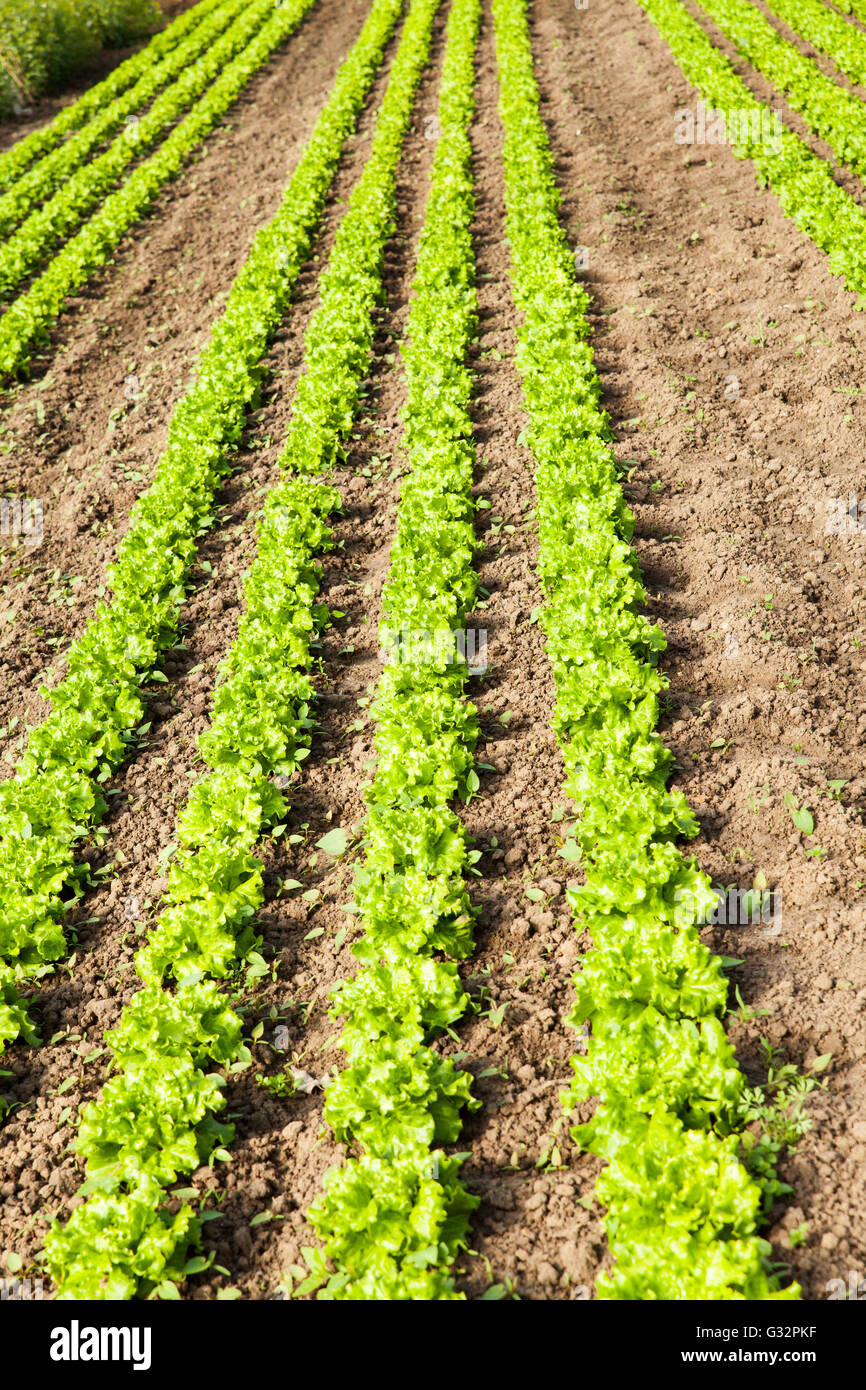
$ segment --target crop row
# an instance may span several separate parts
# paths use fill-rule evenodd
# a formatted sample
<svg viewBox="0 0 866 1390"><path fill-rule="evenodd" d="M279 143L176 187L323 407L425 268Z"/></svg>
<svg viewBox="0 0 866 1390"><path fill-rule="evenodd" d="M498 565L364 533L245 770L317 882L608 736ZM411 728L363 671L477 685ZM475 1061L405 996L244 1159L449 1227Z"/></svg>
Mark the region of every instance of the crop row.
<svg viewBox="0 0 866 1390"><path fill-rule="evenodd" d="M91 87L79 98L62 109L50 123L20 139L0 156L0 190L10 187L33 162L61 143L70 132L79 129L134 84L179 43L210 13L224 4L226 0L201 0L198 4L186 11L159 33L141 50L122 63L103 81Z"/></svg>
<svg viewBox="0 0 866 1390"><path fill-rule="evenodd" d="M843 20L832 10L827 8L817 0L767 0L768 9L817 49L831 58L838 68L854 82L863 84L866 79L866 34Z"/></svg>
<svg viewBox="0 0 866 1390"><path fill-rule="evenodd" d="M767 19L746 0L699 0L701 7L714 21L742 55L784 95L789 105L801 114L814 133L827 142L840 160L861 174L866 173L866 132L863 127L863 105L854 94L837 86L812 60L804 57L774 29Z"/></svg>
<svg viewBox="0 0 866 1390"><path fill-rule="evenodd" d="M324 1191L307 1214L323 1243L305 1287L327 1300L454 1300L453 1260L466 1245L470 1213L478 1202L460 1182L461 1157L440 1150L459 1136L462 1107L475 1108L469 1076L430 1044L464 1013L467 1003L455 962L471 953L473 916L464 880L478 858L449 802L479 786L472 759L478 732L476 709L463 698L468 669L452 634L462 628L476 593L473 479L475 456L469 407L472 385L465 358L477 327L471 223L474 211L469 125L474 109L474 55L480 21L480 0L455 0L449 18L438 114L440 128L403 352L407 371L406 446L411 470L404 480L383 603L382 641L400 630L425 630L442 636L428 660L397 649L382 674L370 711L376 727L377 770L366 792L365 855L355 875L355 906L365 933L353 949L362 969L332 991L332 1018L345 1020L338 1042L348 1061L326 1089L324 1113L338 1140L364 1151L326 1174ZM379 211L357 250L373 265L383 225Z"/></svg>
<svg viewBox="0 0 866 1390"><path fill-rule="evenodd" d="M131 525L108 577L115 596L101 605L67 655L67 672L60 685L42 691L54 708L43 724L33 730L15 777L0 786L0 872L5 888L0 912L0 1044L29 1028L15 986L37 977L66 952L62 916L79 891L76 845L103 817L107 806L100 787L126 757L143 714L142 687L152 675L160 653L173 645L199 534L210 525L214 488L230 466L230 452L240 438L246 411L257 397L263 353L284 312L320 217L339 157L381 62L385 44L401 12L401 0L377 0L360 40L342 66L334 88L291 179L277 214L255 237L248 260L235 281L200 360L197 380L173 410L168 443L152 484L133 509Z"/></svg>
<svg viewBox="0 0 866 1390"><path fill-rule="evenodd" d="M306 412L300 416L300 383L289 433L278 462L286 477L267 497L259 529L256 559L244 582L245 607L237 640L221 664L210 729L198 741L202 756L213 770L195 786L175 828L180 849L171 866L165 908L135 962L144 985L107 1039L120 1074L83 1113L77 1148L87 1158L89 1199L46 1242L48 1265L63 1297L132 1297L137 1292L173 1296L177 1280L207 1265L202 1255L186 1260L187 1249L199 1239L200 1221L186 1202L174 1217L165 1208L166 1188L212 1157L223 1157L232 1130L215 1119L224 1102L221 1077L206 1068L244 1065L249 1059L239 1019L215 983L258 944L250 921L263 899L261 862L252 851L264 831L286 813L286 799L271 779L290 779L310 749L310 635L327 619L316 599L320 578L315 556L331 543L327 517L339 504L339 494L310 478L336 452L350 431L355 409L317 409L317 398L354 402L368 364L380 278L371 285L356 258L358 229L384 210L382 243L391 223L390 200L378 196L392 181L429 47L437 0L413 0L377 122L371 155L348 206L322 285L322 305L309 326L305 347ZM354 327L321 347L334 299L348 294L356 310ZM394 22L393 6L382 3L367 21L380 42ZM165 988L169 975L177 982L174 995Z"/></svg>
<svg viewBox="0 0 866 1390"><path fill-rule="evenodd" d="M125 120L148 103L164 87L186 72L190 64L210 48L214 41L249 4L251 0L228 0L184 39L175 46L162 61L148 68L134 85L99 111L87 125L41 159L0 198L0 237L5 237L39 204L44 203L66 179L83 165L93 151L124 124ZM140 154L149 142L147 128L131 121L124 135L126 162ZM75 206L68 201L57 207L47 218L57 240L70 225L68 209ZM90 193L92 203L99 195L99 176L97 168L90 183L79 184L78 192L81 213L90 205L82 195ZM208 77L200 88L191 89L183 105L188 105L209 81ZM10 284L8 269L0 280L0 289ZM170 106L162 108L168 114Z"/></svg>
<svg viewBox="0 0 866 1390"><path fill-rule="evenodd" d="M124 131L107 150L72 174L45 204L27 217L16 233L0 247L0 295L6 295L26 277L56 244L65 239L120 178L124 170L173 125L178 116L218 79L226 81L226 90L235 91L235 83L229 79L236 59L240 74L246 74L245 50L273 12L272 0L254 0L218 41L208 46L195 62L189 61L180 76L153 104L148 112ZM267 53L286 36L282 25L276 25L274 37L267 45ZM291 7L297 24L313 1Z"/></svg>
<svg viewBox="0 0 866 1390"><path fill-rule="evenodd" d="M173 130L154 155L139 165L120 188L108 196L86 226L61 249L45 270L22 296L15 300L0 321L0 373L11 373L26 367L28 346L45 331L68 295L106 261L128 227L139 218L162 187L179 172L188 157L218 123L257 70L267 62L274 50L294 32L314 0L288 0L264 25L243 51L224 68L190 112ZM7 246L27 261L27 223ZM35 214L38 246L40 235L51 235L51 223L42 222L42 212ZM267 0L255 0L256 24L267 10ZM86 183L98 161L81 171L81 180ZM69 189L78 188L79 178L72 178ZM142 125L154 117L159 100ZM65 189L57 197L62 206ZM111 149L104 158L114 159ZM121 148L121 157L131 152ZM207 58L201 62L210 69Z"/></svg>
<svg viewBox="0 0 866 1390"><path fill-rule="evenodd" d="M259 524L256 560L244 580L246 607L235 644L223 662L210 728L199 740L200 753L212 769L194 787L173 831L177 851L159 918L135 961L142 985L105 1038L116 1071L96 1101L83 1108L75 1148L87 1165L87 1180L79 1192L86 1197L65 1228L56 1223L46 1238L47 1267L62 1298L124 1299L140 1295L176 1296L176 1283L208 1263L200 1255L187 1260L188 1247L198 1245L202 1220L186 1201L172 1215L166 1189L204 1163L226 1155L233 1127L219 1122L225 1082L217 1068L244 1066L250 1055L242 1039L242 1020L217 982L259 944L250 922L263 899L262 864L253 851L263 832L287 812L286 799L270 778L287 778L300 767L310 741L310 642L321 623L315 600L320 576L313 557L330 542L326 516L338 499L332 489L291 477L272 489Z"/></svg>
<svg viewBox="0 0 866 1390"><path fill-rule="evenodd" d="M27 104L49 90L57 90L70 81L81 78L100 50L134 45L152 35L165 20L158 0L0 0L0 34L3 38L0 53L0 119L27 112Z"/></svg>
<svg viewBox="0 0 866 1390"><path fill-rule="evenodd" d="M253 0L218 41L209 45L196 61L189 60L180 76L153 104L148 112L126 129L107 150L72 174L58 191L24 221L15 234L0 247L0 295L6 295L30 274L56 244L64 240L121 177L123 171L172 126L179 115L220 78L226 92L238 93L233 71L235 59L244 85L249 76L245 51L273 11L272 0ZM284 24L277 24L265 50L267 55L286 36ZM296 25L314 1L308 1L290 7ZM218 100L216 109L226 109Z"/></svg>
<svg viewBox="0 0 866 1390"><path fill-rule="evenodd" d="M714 899L709 881L675 844L699 828L681 793L666 789L673 758L657 735L658 693L667 684L653 662L665 639L637 610L645 596L630 543L633 521L622 496L588 336L587 295L576 281L574 262L556 214L560 200L534 79L525 0L494 0L505 151L507 224L516 304L521 314L517 359L528 417L527 442L537 461L538 575L546 601L541 616L556 687L554 722L567 773L565 789L578 811L564 854L583 865L585 885L569 891L569 901L594 942L576 977L573 1025L592 1024L588 1053L571 1059L575 1075L565 1104L600 1098L592 1120L572 1135L607 1163L597 1184L616 1267L598 1285L603 1296L620 1299L779 1298L765 1270L768 1245L755 1234L766 1188L741 1163L733 1113L745 1083L722 1023L728 990L722 962L702 945L696 924Z"/></svg>
<svg viewBox="0 0 866 1390"><path fill-rule="evenodd" d="M862 297L866 294L866 213L850 195L836 183L828 164L810 151L794 133L784 127L775 139L765 142L757 138L734 146L735 155L752 159L760 183L771 187L786 215L827 254L829 272L843 276L848 287ZM769 108L758 101L679 0L636 0L667 44L687 80L695 86L709 106L727 112L745 110L755 111L760 119L755 123L765 129L764 119L769 117Z"/></svg>

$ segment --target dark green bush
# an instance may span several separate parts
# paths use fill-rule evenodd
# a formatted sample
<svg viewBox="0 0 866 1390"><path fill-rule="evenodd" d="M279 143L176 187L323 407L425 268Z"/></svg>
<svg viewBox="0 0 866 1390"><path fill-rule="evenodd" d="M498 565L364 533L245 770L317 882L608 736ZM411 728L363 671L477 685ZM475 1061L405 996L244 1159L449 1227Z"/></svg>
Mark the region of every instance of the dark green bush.
<svg viewBox="0 0 866 1390"><path fill-rule="evenodd" d="M54 89L70 79L104 47L125 46L151 33L161 24L162 13L156 0L0 0L0 117L8 116L43 92Z"/></svg>

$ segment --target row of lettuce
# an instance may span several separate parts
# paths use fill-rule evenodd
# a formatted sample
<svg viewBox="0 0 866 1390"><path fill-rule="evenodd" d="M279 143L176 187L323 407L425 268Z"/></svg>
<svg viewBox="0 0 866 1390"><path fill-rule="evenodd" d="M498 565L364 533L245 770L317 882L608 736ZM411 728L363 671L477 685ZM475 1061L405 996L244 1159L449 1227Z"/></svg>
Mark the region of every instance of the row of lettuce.
<svg viewBox="0 0 866 1390"><path fill-rule="evenodd" d="M248 411L258 397L262 356L287 307L299 270L307 257L344 144L352 131L401 8L401 0L378 0L357 45L346 60L273 220L257 233L248 260L237 277L199 361L197 378L173 411L167 446L157 465L153 483L136 504L108 580L114 592L111 601L101 603L79 639L68 650L63 681L43 693L53 708L47 719L32 731L15 776L0 786L0 876L5 884L0 914L0 1043L32 1031L19 996L21 985L42 975L67 952L62 919L79 893L84 866L77 862L78 845L106 814L102 785L128 756L143 715L142 687L149 680L161 653L174 644L199 536L212 522L214 490L227 471Z"/></svg>
<svg viewBox="0 0 866 1390"><path fill-rule="evenodd" d="M567 773L565 789L579 809L572 853L580 854L586 883L568 894L580 927L589 929L593 945L577 975L572 1023L592 1025L587 1055L575 1055L568 1106L599 1098L592 1120L572 1132L581 1145L608 1161L597 1184L616 1267L598 1282L601 1296L618 1299L764 1299L797 1294L777 1291L767 1268L768 1245L756 1235L766 1190L742 1163L734 1116L745 1082L722 1024L728 990L722 962L701 944L697 924L714 899L709 880L675 844L698 830L683 794L666 789L672 759L655 730L664 678L654 664L665 638L637 609L645 597L630 541L633 521L622 496L588 336L587 295L576 281L573 259L557 217L559 198L533 70L525 0L494 0L505 148L507 224L516 304L521 314L517 359L529 421L527 440L537 462L538 573L545 599L541 617L556 687L555 726Z"/></svg>
<svg viewBox="0 0 866 1390"><path fill-rule="evenodd" d="M165 18L157 0L0 0L0 33L3 39L0 54L0 118L21 113L21 109L43 93L56 88L66 81L79 79L103 48L117 48L138 42L158 28Z"/></svg>
<svg viewBox="0 0 866 1390"><path fill-rule="evenodd" d="M272 490L259 523L257 557L243 584L246 606L236 642L222 665L211 725L198 747L211 769L195 784L173 830L178 846L160 914L135 962L142 985L105 1038L114 1072L98 1099L83 1108L75 1148L88 1167L82 1202L65 1227L56 1223L45 1240L46 1261L61 1298L124 1299L140 1295L176 1296L176 1284L207 1261L188 1252L199 1245L204 1215L168 1189L203 1163L222 1157L234 1131L217 1117L225 1104L223 1068L248 1060L241 1020L220 982L257 943L251 920L263 900L262 865L254 850L262 835L288 811L285 797L272 780L274 773L287 777L300 767L310 741L311 641L322 621L316 601L320 575L314 557L328 546L327 516L338 500L332 489L289 477Z"/></svg>
<svg viewBox="0 0 866 1390"><path fill-rule="evenodd" d="M842 276L848 288L866 300L866 211L836 182L828 163L813 153L800 138L785 126L772 139L764 140L759 133L772 129L770 107L759 101L679 0L636 0L670 49L685 78L696 88L709 106L724 112L755 111L750 139L743 140L743 122L739 123L740 140L733 148L738 157L752 159L759 183L772 189L786 215L827 254L829 272Z"/></svg>
<svg viewBox="0 0 866 1390"><path fill-rule="evenodd" d="M866 138L862 118L862 102L855 94L839 86L822 72L814 61L801 55L748 0L699 0L701 7L731 41L739 53L784 95L791 108L799 112L812 130L827 142L839 160L861 174L866 172ZM852 35L852 46L862 60L866 58L866 36L837 18L837 22ZM786 5L773 1L796 25L800 1L788 11Z"/></svg>
<svg viewBox="0 0 866 1390"><path fill-rule="evenodd" d="M0 320L0 375L26 370L32 345L42 340L68 296L109 260L119 241L222 118L250 80L297 27L314 0L290 0L275 9L271 0L256 0L235 20L228 32L199 58L130 130L94 161L86 165L20 228L0 252L0 283L7 288L21 279L56 241L70 232L103 193L107 194L96 212L77 234L67 241L25 292L12 302ZM106 192L136 152L138 137L143 133L144 146L156 139L194 97L203 90L186 116L175 125L155 153L140 163L115 192Z"/></svg>
<svg viewBox="0 0 866 1390"><path fill-rule="evenodd" d="M172 1186L208 1159L225 1157L232 1128L220 1123L224 1067L247 1059L240 1018L221 983L256 942L251 920L262 899L262 866L255 845L287 812L286 798L279 787L300 766L311 744L311 637L327 618L317 599L320 569L315 557L331 544L328 515L339 507L339 494L316 479L347 441L370 358L386 237L391 229L396 168L429 49L438 0L412 0L377 121L371 154L339 228L332 256L320 282L321 302L309 325L289 432L279 460L282 479L267 496L258 528L257 556L244 581L245 608L237 640L222 663L209 730L200 739L200 752L212 770L194 787L176 825L177 852L162 912L135 962L143 985L106 1039L118 1072L83 1114L76 1148L87 1161L86 1198L65 1227L56 1225L46 1240L47 1266L62 1298L172 1297L184 1276L207 1266L206 1256L188 1253L200 1243L202 1217ZM361 37L343 68L319 129L343 140L399 15L398 0L376 0ZM287 231L282 211L254 245L249 264L271 323L285 301L283 258ZM260 359L259 351L241 359L223 357L214 374L227 380Z"/></svg>
<svg viewBox="0 0 866 1390"><path fill-rule="evenodd" d="M355 880L355 906L364 932L353 950L362 968L333 991L332 1017L344 1020L338 1042L347 1062L326 1090L324 1114L336 1137L358 1155L330 1171L308 1218L323 1243L304 1288L330 1300L449 1300L459 1298L450 1267L467 1242L470 1214L479 1201L460 1182L461 1155L444 1151L459 1138L462 1107L474 1108L469 1075L436 1048L434 1039L458 1020L468 1006L456 963L471 952L473 916L465 881L477 857L451 801L478 786L472 756L478 733L476 710L464 697L467 667L453 633L463 629L476 593L473 483L475 456L469 407L472 385L465 358L477 325L471 226L475 208L469 126L474 108L474 55L480 21L480 0L454 0L449 18L438 113L439 133L403 351L408 381L404 444L410 471L404 480L382 604L383 646L393 632L425 630L442 636L427 661L398 648L383 671L370 711L375 725L376 772L366 792L365 850ZM347 253L369 267L367 299L374 293L376 270L394 201L394 185L371 172L377 200ZM335 261L325 278L342 275Z"/></svg>
<svg viewBox="0 0 866 1390"><path fill-rule="evenodd" d="M0 153L0 190L6 190L38 159L59 145L74 131L78 130L131 88L182 41L207 15L224 4L226 0L199 0L199 4L192 6L169 24L138 52L121 63L102 81L87 88L81 96L67 105L49 122L17 140L6 150Z"/></svg>
<svg viewBox="0 0 866 1390"><path fill-rule="evenodd" d="M78 174L77 193L83 214L88 196L95 203L108 176L106 161L91 164L92 179L82 183L80 170L96 151L128 122L123 141L116 147L115 160L122 151L124 161L115 166L118 173L134 158L141 154L163 128L173 121L179 111L201 93L219 68L208 71L200 85L179 89L176 79L188 76L187 72L250 4L250 0L230 0L219 5L160 61L150 66L133 86L99 110L87 124L37 161L0 196L0 237L6 238L37 206L47 204L52 194L74 175ZM165 92L160 99L165 120L158 126L154 123L152 109L148 114L148 125L133 123L131 118L141 111L167 86L180 97L180 102L167 102ZM55 236L61 237L75 204L57 205L55 219L45 207L46 219L56 223ZM1 289L6 290L11 282L5 269ZM184 101L185 89L191 93Z"/></svg>
<svg viewBox="0 0 866 1390"><path fill-rule="evenodd" d="M862 84L866 78L866 34L856 27L847 23L833 10L816 0L767 0L768 8L799 35L832 60L840 70L855 83ZM866 10L861 10L861 18L866 14Z"/></svg>

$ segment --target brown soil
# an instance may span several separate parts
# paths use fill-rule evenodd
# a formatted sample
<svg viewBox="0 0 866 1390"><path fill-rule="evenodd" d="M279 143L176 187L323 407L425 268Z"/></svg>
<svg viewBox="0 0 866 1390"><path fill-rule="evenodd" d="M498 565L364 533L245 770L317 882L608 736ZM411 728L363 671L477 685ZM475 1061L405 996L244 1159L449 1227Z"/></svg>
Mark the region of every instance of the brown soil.
<svg viewBox="0 0 866 1390"><path fill-rule="evenodd" d="M744 1069L763 1080L762 1038L800 1064L832 1052L825 1086L806 1101L813 1125L782 1169L797 1195L772 1215L773 1247L812 1300L826 1297L826 1281L866 1270L862 1158L866 977L859 948L866 876L862 535L825 535L827 500L857 492L862 471L861 320L824 260L727 150L675 146L674 110L696 100L638 6L597 0L585 11L537 0L532 26L544 112L557 158L569 239L588 248L596 356L634 510L650 615L668 634L665 736L677 755L676 777L702 820L696 856L717 883L748 888L759 870L783 898L780 935L754 927L707 929L708 943L743 962L731 973L752 1016L729 1020ZM508 286L495 69L489 13L479 55L479 105L475 128L480 334L475 361L479 492L489 495L479 566L485 597L471 623L487 629L489 671L473 693L482 717L482 789L464 816L481 849L476 952L463 971L477 1011L455 1030L484 1107L465 1124L466 1182L483 1198L458 1283L471 1299L495 1280L528 1299L587 1298L608 1255L592 1193L598 1165L570 1144L557 1098L580 1038L564 1023L579 947L563 898L569 871L556 852L562 766L548 725L554 692L537 625L530 455L517 443L523 420L513 359L515 314ZM83 623L133 497L150 476L176 399L255 227L273 211L286 174L286 140L298 150L361 15L327 0L249 90L226 131L174 187L61 333L45 377L17 391L7 418L15 448L3 461L7 490L48 497L57 489L43 548L15 554L27 587L5 595L20 616L6 644L8 713L33 720L39 705L28 682ZM46 1039L67 1030L54 1047L10 1050L16 1109L2 1133L0 1246L33 1258L53 1211L68 1212L81 1176L66 1149L75 1110L102 1082L101 1034L127 998L135 932L163 886L157 858L194 767L193 737L203 728L215 665L236 631L237 578L252 557L251 510L273 478L319 269L311 262L268 364L270 381L224 496L225 525L205 541L184 642L154 703L151 741L120 779L103 860L116 868L82 906L77 963L42 986L38 1007ZM314 844L334 824L360 829L373 741L365 703L379 670L376 628L404 461L399 445L403 379L394 345L403 330L432 149L423 120L435 110L442 23L400 173L399 224L387 252L386 294L365 413L347 464L333 476L348 505L324 572L323 599L342 614L323 637L319 729L284 839L265 846L269 898L258 924L275 975L248 993L249 1020L266 1023L255 1066L274 1074L287 1057L319 1080L338 1063L326 993L354 967L349 902L354 851L334 862ZM223 1215L207 1227L222 1273L190 1281L185 1296L204 1299L229 1282L246 1298L272 1298L312 1237L302 1214L339 1151L321 1124L321 1092L279 1101L246 1073L229 1081L228 1099L237 1127L232 1164L194 1175ZM127 378L149 364L148 395L108 425ZM366 150L370 116L341 173L336 200L345 199ZM815 835L797 832L785 793L813 810ZM806 1242L791 1249L788 1232L806 1222ZM82 576L71 591L52 572Z"/></svg>

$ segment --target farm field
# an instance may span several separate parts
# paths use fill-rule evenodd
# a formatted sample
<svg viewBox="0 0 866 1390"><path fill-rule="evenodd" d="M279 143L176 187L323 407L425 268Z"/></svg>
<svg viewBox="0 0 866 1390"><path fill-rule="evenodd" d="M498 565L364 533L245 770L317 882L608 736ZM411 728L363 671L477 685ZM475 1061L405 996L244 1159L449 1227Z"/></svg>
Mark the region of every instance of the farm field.
<svg viewBox="0 0 866 1390"><path fill-rule="evenodd" d="M450 0L209 0L173 9L153 63L116 68L104 93L0 125L0 1196L0 1280L67 1300L825 1301L866 1291L866 966L866 696L862 362L866 292L866 5L777 0ZM743 113L741 145L719 141L712 109Z"/></svg>

